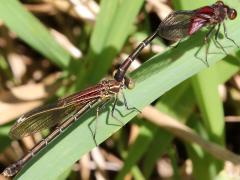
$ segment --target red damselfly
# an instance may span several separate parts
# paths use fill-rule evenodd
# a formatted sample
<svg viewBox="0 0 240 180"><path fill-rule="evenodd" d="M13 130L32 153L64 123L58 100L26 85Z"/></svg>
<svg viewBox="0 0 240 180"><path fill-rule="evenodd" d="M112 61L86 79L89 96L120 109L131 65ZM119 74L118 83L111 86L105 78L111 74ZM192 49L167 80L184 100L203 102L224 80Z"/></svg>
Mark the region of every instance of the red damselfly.
<svg viewBox="0 0 240 180"><path fill-rule="evenodd" d="M121 93L123 88L132 88L132 84L130 80L124 77L123 81L119 82L115 80L104 80L94 86L91 87L62 99L59 100L53 104L48 105L40 107L29 112L20 117L10 130L10 137L14 139L20 139L25 136L27 136L45 129L47 128L56 127L46 138L39 142L36 146L31 149L31 151L22 158L16 162L5 169L1 174L7 177L16 175L29 160L42 149L53 140L58 136L67 128L71 125L82 116L85 112L93 107L96 107L97 113L96 120L98 117L99 111L112 99L114 99L112 108L111 112L112 116L116 119L114 112L116 104L118 100L118 94ZM128 107L124 93L123 96L124 104L127 109L133 109ZM96 128L95 126L95 130L93 133L93 137L95 142Z"/></svg>
<svg viewBox="0 0 240 180"><path fill-rule="evenodd" d="M126 71L132 62L138 55L144 47L148 45L155 37L159 36L172 41L180 41L181 39L191 35L198 31L203 27L210 27L210 29L206 35L204 39L206 46L206 55L205 59L208 66L207 54L208 55L208 42L211 35L216 27L217 25L217 29L215 33L215 40L218 46L227 54L222 45L218 41L219 30L222 24L224 29L224 34L227 39L231 41L238 47L239 47L233 39L229 38L224 20L227 19L234 20L237 15L237 11L234 9L226 5L222 1L218 1L210 6L206 6L193 10L188 11L186 10L178 11L174 11L163 20L160 24L155 32L144 40L139 45L120 66L120 67L114 77L118 81L122 81L126 72Z"/></svg>

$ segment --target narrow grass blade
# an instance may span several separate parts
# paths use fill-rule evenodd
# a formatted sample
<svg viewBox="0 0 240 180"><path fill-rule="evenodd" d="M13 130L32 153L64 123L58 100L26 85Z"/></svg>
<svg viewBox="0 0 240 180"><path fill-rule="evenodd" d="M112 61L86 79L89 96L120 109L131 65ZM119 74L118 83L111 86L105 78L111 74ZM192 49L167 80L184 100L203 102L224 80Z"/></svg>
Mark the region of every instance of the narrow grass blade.
<svg viewBox="0 0 240 180"><path fill-rule="evenodd" d="M120 0L113 1L103 0L101 3L101 10L98 16L95 28L91 37L90 44L90 48L85 63L80 68L78 76L77 85L79 87L87 86L85 84L93 84L100 80L106 73L111 65L113 60L120 51L128 36L132 29L136 16L141 8L144 1L142 0L130 0L132 1L124 0L120 1ZM87 66L87 71L85 70Z"/></svg>
<svg viewBox="0 0 240 180"><path fill-rule="evenodd" d="M187 151L189 156L192 161L193 165L193 176L194 176L196 180L207 179L214 179L217 175L219 170L215 163L217 161L218 161L220 165L222 163L220 162L206 152L197 144L193 144L185 144ZM201 120L198 116L194 115L193 115L189 118L188 125L193 129L205 139L209 139L207 131L206 132L205 128L201 122ZM204 167L203 165L204 163Z"/></svg>
<svg viewBox="0 0 240 180"><path fill-rule="evenodd" d="M154 125L146 122L145 125L140 128L139 133L139 134L133 145L129 150L127 154L127 158L125 158L124 163L124 164L121 170L118 174L116 179L119 180L124 179L124 178L131 170L135 166L139 159L149 148L150 143L152 139L157 131L158 128ZM144 147L143 145L144 143Z"/></svg>
<svg viewBox="0 0 240 180"><path fill-rule="evenodd" d="M224 117L222 101L221 100L218 91L218 80L217 73L216 69L212 68L210 68L204 71L203 71L194 77L192 78L192 82L194 89L195 94L198 102L199 107L202 113L205 126L208 130L209 134L211 138L210 139L223 145L225 144L224 141Z"/></svg>
<svg viewBox="0 0 240 180"><path fill-rule="evenodd" d="M57 65L62 68L66 68L70 61L70 56L55 40L50 34L46 28L42 25L40 21L31 14L21 5L19 1L15 0L8 0L6 1L1 1L0 6L0 18L6 25L10 30L14 32L24 41L43 55L47 57L51 61Z"/></svg>

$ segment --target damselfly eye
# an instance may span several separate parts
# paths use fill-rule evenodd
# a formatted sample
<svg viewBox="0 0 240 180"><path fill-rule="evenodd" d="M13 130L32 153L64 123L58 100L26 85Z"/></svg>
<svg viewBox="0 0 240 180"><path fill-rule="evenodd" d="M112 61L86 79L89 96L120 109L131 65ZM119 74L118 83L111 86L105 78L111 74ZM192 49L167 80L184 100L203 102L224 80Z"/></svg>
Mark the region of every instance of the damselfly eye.
<svg viewBox="0 0 240 180"><path fill-rule="evenodd" d="M135 87L135 83L134 82L131 78L125 77L124 78L124 83L125 87L127 87L129 89L133 89Z"/></svg>
<svg viewBox="0 0 240 180"><path fill-rule="evenodd" d="M214 4L222 6L225 4L221 1L218 1Z"/></svg>
<svg viewBox="0 0 240 180"><path fill-rule="evenodd" d="M135 86L134 80L133 82L130 78L130 80L128 84L128 89L133 89Z"/></svg>
<svg viewBox="0 0 240 180"><path fill-rule="evenodd" d="M228 14L228 18L231 20L235 19L237 16L237 11L234 9L229 9L227 13Z"/></svg>

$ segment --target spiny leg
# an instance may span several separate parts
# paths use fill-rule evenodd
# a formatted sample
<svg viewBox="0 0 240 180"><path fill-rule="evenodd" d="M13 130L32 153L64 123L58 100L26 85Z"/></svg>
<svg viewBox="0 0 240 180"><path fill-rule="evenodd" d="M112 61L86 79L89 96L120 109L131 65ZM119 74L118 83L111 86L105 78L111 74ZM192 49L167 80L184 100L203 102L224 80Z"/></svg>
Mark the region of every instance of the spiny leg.
<svg viewBox="0 0 240 180"><path fill-rule="evenodd" d="M215 46L216 47L220 49L220 48L215 39L216 38L212 39L213 42ZM210 52L212 53L208 53L211 54L222 54L222 52ZM225 53L224 52L224 54L225 54Z"/></svg>
<svg viewBox="0 0 240 180"><path fill-rule="evenodd" d="M238 48L240 48L236 42L228 36L227 29L225 22L223 22L224 32L225 37L229 40L233 42Z"/></svg>
<svg viewBox="0 0 240 180"><path fill-rule="evenodd" d="M140 110L135 107L129 107L124 93L122 90L121 92L124 102L124 106L125 106L127 110L134 110L140 112L138 113L142 113Z"/></svg>
<svg viewBox="0 0 240 180"><path fill-rule="evenodd" d="M115 94L113 106L111 111L111 115L112 117L123 125L125 124L122 122L122 121L115 117L114 113L118 99L118 94L119 93Z"/></svg>
<svg viewBox="0 0 240 180"><path fill-rule="evenodd" d="M91 127L92 124L95 119L95 118L92 120L90 120L92 121L88 123L88 128L90 131L93 137L94 143L97 147L97 143L95 137L95 130L93 131Z"/></svg>
<svg viewBox="0 0 240 180"><path fill-rule="evenodd" d="M228 54L225 50L224 48L218 40L219 33L221 24L219 24L217 30L215 34L215 42L216 42L218 46L217 47L221 49L227 56Z"/></svg>
<svg viewBox="0 0 240 180"><path fill-rule="evenodd" d="M212 26L211 28L206 35L204 39L205 45L206 45L205 54L205 61L207 66L209 67L208 59L207 58L210 44L209 43L209 39L215 27L216 26Z"/></svg>
<svg viewBox="0 0 240 180"><path fill-rule="evenodd" d="M98 121L99 115L100 107L97 107L96 112L95 126L95 127L93 134L93 138L95 142L95 144L97 144L96 141L96 134L98 125Z"/></svg>
<svg viewBox="0 0 240 180"><path fill-rule="evenodd" d="M194 57L198 59L203 62L203 63L207 65L205 61L203 61L205 60L198 56L198 55L201 50L203 46L200 46L196 52L194 53Z"/></svg>
<svg viewBox="0 0 240 180"><path fill-rule="evenodd" d="M103 108L104 110L105 106L109 101L107 100L105 101L98 106L96 110L96 115L94 119L88 124L88 126L93 136L94 142L97 147L97 145L96 136L98 124L99 111L100 112ZM92 124L95 119L95 128L93 132L91 128L91 124Z"/></svg>
<svg viewBox="0 0 240 180"><path fill-rule="evenodd" d="M216 44L215 44L217 48L221 48L221 45L218 45L221 43L217 42L216 43L218 36L219 38L219 35L221 24L218 24L217 31L216 29L215 36L215 40Z"/></svg>

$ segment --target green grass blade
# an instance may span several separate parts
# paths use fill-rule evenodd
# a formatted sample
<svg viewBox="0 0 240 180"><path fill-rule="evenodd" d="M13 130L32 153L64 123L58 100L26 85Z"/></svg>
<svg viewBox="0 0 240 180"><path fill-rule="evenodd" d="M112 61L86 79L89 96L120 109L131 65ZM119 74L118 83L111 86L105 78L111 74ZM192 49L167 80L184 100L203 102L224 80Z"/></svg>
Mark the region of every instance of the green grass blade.
<svg viewBox="0 0 240 180"><path fill-rule="evenodd" d="M217 74L219 82L217 83L221 84L224 83L228 80L235 74L238 72L239 72L240 65L240 61L239 63L238 58L231 56L227 56L224 60L219 62L216 66L216 67L218 74Z"/></svg>
<svg viewBox="0 0 240 180"><path fill-rule="evenodd" d="M196 144L192 143L194 144L186 144L186 148L189 156L192 161L193 165L193 175L196 180L206 179L206 180L210 179L209 180L214 179L218 173L219 169L217 168L216 163L217 160L212 156L207 153L200 147ZM191 128L195 129L196 132L206 139L209 139L207 130L206 129L201 122L201 119L195 115L192 115L189 119L188 124ZM204 167L203 165L204 163Z"/></svg>
<svg viewBox="0 0 240 180"><path fill-rule="evenodd" d="M14 32L24 41L43 55L47 57L51 61L57 65L62 68L66 68L68 65L70 60L70 56L55 40L50 34L46 28L40 23L40 21L31 14L25 9L23 7L17 0L9 0L5 1L1 1L0 6L0 18L6 25L10 30Z"/></svg>
<svg viewBox="0 0 240 180"><path fill-rule="evenodd" d="M203 71L194 77L192 78L192 82L200 110L201 110L203 117L205 126L211 134L210 136L212 141L218 142L220 144L224 145L224 135L224 118L223 107L222 102L219 96L218 89L218 80L217 73L216 69L212 68Z"/></svg>
<svg viewBox="0 0 240 180"><path fill-rule="evenodd" d="M198 105L200 109L203 116L204 125L207 130L210 137L210 140L219 144L224 145L225 141L224 137L225 137L224 131L225 125L223 109L223 105L218 92L218 83L217 72L214 68L210 68L204 71L203 71L194 77L192 79L193 88L197 99ZM210 167L215 167L219 172L223 167L223 162L220 162L216 160L212 160L210 164L209 163L209 168L206 166L201 167L206 170L206 169L210 169Z"/></svg>
<svg viewBox="0 0 240 180"><path fill-rule="evenodd" d="M138 137L137 138L134 143L128 151L127 158L125 158L123 166L121 170L118 174L116 179L119 180L124 179L124 178L131 170L135 166L139 159L149 148L150 143L152 139L157 131L158 127L157 127L151 123L147 122L149 123L146 123L140 128ZM144 147L143 145L144 143Z"/></svg>
<svg viewBox="0 0 240 180"><path fill-rule="evenodd" d="M146 179L150 179L149 178L155 168L156 161L162 156L162 154L166 153L168 150L173 138L173 135L163 129L159 129L149 147L149 150L144 154L144 158L143 163L144 161L143 168L143 173Z"/></svg>
<svg viewBox="0 0 240 180"><path fill-rule="evenodd" d="M113 60L120 51L127 38L129 34L132 30L134 21L144 1L142 0L134 0L130 1L126 0L119 1L121 0L113 1L103 0L101 3L101 11L98 16L95 28L91 37L90 44L90 48L86 62L81 67L79 71L77 85L78 87L82 87L88 84L93 84L100 80L106 73L111 65Z"/></svg>
<svg viewBox="0 0 240 180"><path fill-rule="evenodd" d="M173 174L172 179L177 180L181 180L181 171L178 167L178 156L176 150L177 149L173 146L172 145L168 151L168 155L171 161L172 166L173 170Z"/></svg>
<svg viewBox="0 0 240 180"><path fill-rule="evenodd" d="M194 103L193 98L193 94L191 86L189 81L187 81L174 88L170 91L163 95L156 105L156 108L165 113L185 123L187 118L190 114L192 112ZM169 147L171 142L173 138L173 135L167 132L163 129L159 128L156 136L152 142L151 147L145 156L144 161L143 169L145 177L148 179L153 169L157 159L165 152L167 147Z"/></svg>
<svg viewBox="0 0 240 180"><path fill-rule="evenodd" d="M9 66L5 58L0 54L0 68L1 76L2 74L3 78L7 78L11 79L12 77L11 71ZM0 88L2 88L1 85Z"/></svg>
<svg viewBox="0 0 240 180"><path fill-rule="evenodd" d="M10 137L9 139L8 133L10 129L11 126L8 124L9 125L0 126L0 137L1 141L0 152L4 152L2 151L5 150L6 147L9 146L9 145L11 141Z"/></svg>
<svg viewBox="0 0 240 180"><path fill-rule="evenodd" d="M139 167L136 166L132 168L132 171L133 179L141 180L145 180L144 176L142 174L141 169L140 171Z"/></svg>

